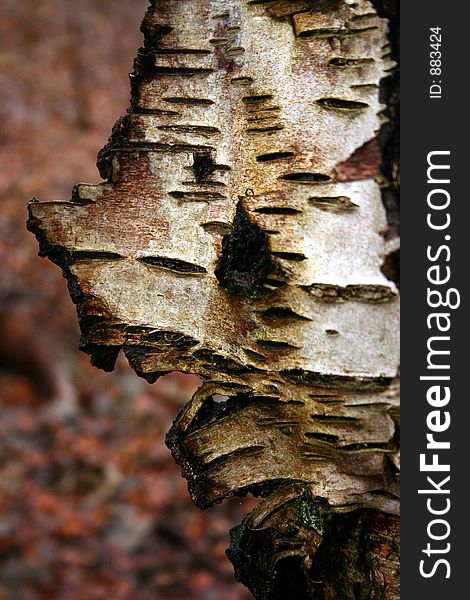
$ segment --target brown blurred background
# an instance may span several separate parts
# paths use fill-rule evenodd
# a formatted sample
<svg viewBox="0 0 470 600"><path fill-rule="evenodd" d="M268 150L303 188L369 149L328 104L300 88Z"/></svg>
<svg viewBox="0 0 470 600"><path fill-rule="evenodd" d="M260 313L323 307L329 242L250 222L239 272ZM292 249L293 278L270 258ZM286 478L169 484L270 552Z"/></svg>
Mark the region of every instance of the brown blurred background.
<svg viewBox="0 0 470 600"><path fill-rule="evenodd" d="M163 440L178 410L199 384L195 377L171 374L151 386L138 378L122 359L113 374L104 374L89 365L88 357L79 352L75 312L59 269L37 255L37 242L25 229L27 201L34 196L43 199L68 199L74 183L99 181L94 159L110 133L113 123L128 107L129 87L127 75L141 38L139 26L147 4L146 0L2 0L0 6L0 529L0 600L248 600L252 596L235 581L224 551L228 544L228 532L254 504L254 499L232 499L204 513L191 504L185 483Z"/></svg>

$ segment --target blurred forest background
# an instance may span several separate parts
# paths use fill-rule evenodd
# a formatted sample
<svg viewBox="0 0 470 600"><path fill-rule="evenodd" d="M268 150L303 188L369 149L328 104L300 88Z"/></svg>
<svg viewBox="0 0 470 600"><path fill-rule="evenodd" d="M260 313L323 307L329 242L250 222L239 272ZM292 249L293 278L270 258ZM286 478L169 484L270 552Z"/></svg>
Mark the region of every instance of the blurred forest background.
<svg viewBox="0 0 470 600"><path fill-rule="evenodd" d="M229 531L256 502L252 499L232 499L204 513L191 504L185 483L164 444L164 436L181 405L185 403L199 384L195 377L171 374L151 386L137 377L121 359L112 375L90 367L88 357L78 351L79 334L74 309L59 269L37 255L37 242L25 228L27 202L33 195L41 199L68 199L74 183L99 181L94 158L106 141L115 120L127 110L129 94L128 74L141 39L139 28L147 0L2 0L0 6L0 272L0 600L247 600L253 597L233 579L232 567L225 556Z"/></svg>

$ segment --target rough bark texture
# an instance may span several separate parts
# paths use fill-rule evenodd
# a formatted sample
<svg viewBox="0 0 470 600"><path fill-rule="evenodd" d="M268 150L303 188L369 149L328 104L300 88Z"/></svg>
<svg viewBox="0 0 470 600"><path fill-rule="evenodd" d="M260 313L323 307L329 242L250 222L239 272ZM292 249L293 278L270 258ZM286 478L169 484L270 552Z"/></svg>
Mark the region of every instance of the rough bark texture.
<svg viewBox="0 0 470 600"><path fill-rule="evenodd" d="M117 123L97 162L104 184L75 186L70 202L31 202L29 226L39 240L41 252L62 267L77 307L82 333L81 345L96 365L110 371L121 348L137 373L150 381L173 369L198 374L205 382L176 420L167 441L187 480L194 503L203 508L234 494L256 493L267 497L232 534L230 556L238 576L260 600L282 598L293 588L297 598L340 599L398 598L398 403L395 379L398 362L398 296L392 257L395 253L395 158L383 95L394 95L383 83L394 67L382 5L364 0L170 0L152 3L141 26L146 39L131 76L132 103L127 115Z"/></svg>

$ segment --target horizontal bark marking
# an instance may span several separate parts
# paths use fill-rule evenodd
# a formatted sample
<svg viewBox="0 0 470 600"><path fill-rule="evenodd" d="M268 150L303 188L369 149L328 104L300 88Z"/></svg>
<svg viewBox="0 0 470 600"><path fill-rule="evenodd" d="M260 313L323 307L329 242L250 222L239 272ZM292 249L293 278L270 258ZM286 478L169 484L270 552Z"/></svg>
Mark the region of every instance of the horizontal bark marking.
<svg viewBox="0 0 470 600"><path fill-rule="evenodd" d="M350 37L371 31L377 30L380 28L376 25L367 27L354 29L336 28L321 28L305 29L296 34L298 38L327 38L331 37L344 38Z"/></svg>
<svg viewBox="0 0 470 600"><path fill-rule="evenodd" d="M264 122L268 121L272 121L275 122L275 121L278 117L277 113L272 115L270 114L266 114L266 112L263 112L259 113L251 113L255 115L247 118L247 122L251 124L262 124L264 127Z"/></svg>
<svg viewBox="0 0 470 600"><path fill-rule="evenodd" d="M384 450L389 449L389 443L386 442L382 443L377 443L371 442L369 443L365 442L362 443L353 443L341 446L340 445L340 449L344 451L351 451L366 450L373 449Z"/></svg>
<svg viewBox="0 0 470 600"><path fill-rule="evenodd" d="M350 20L352 22L361 22L365 20L368 20L372 18L377 18L377 13L371 12L372 13L367 13L358 15L354 15Z"/></svg>
<svg viewBox="0 0 470 600"><path fill-rule="evenodd" d="M311 319L302 315L298 314L288 307L272 307L261 313L262 318L269 321L293 322L298 321L311 321Z"/></svg>
<svg viewBox="0 0 470 600"><path fill-rule="evenodd" d="M163 268L172 271L189 275L194 274L204 274L208 272L204 267L178 259L168 257L156 256L147 256L143 257L139 257L138 261L150 266Z"/></svg>
<svg viewBox="0 0 470 600"><path fill-rule="evenodd" d="M245 48L240 46L235 46L237 47L232 47L228 49L227 50L225 54L228 56L237 56L242 54L245 52Z"/></svg>
<svg viewBox="0 0 470 600"><path fill-rule="evenodd" d="M322 98L316 101L316 103L325 108L334 110L347 111L347 112L365 110L363 109L369 108L369 104L365 102L358 101L341 98L329 97L331 98Z"/></svg>
<svg viewBox="0 0 470 600"><path fill-rule="evenodd" d="M167 75L174 75L187 76L189 77L195 75L208 75L214 71L212 68L204 67L174 67L158 66L154 66L152 70L154 74Z"/></svg>
<svg viewBox="0 0 470 600"><path fill-rule="evenodd" d="M209 106L215 103L213 100L205 98L188 97L178 96L172 96L168 97L162 97L163 101L175 104L181 104L193 106Z"/></svg>
<svg viewBox="0 0 470 600"><path fill-rule="evenodd" d="M227 45L230 41L228 38L224 37L214 37L209 40L209 43L215 46L215 47L219 47Z"/></svg>
<svg viewBox="0 0 470 600"><path fill-rule="evenodd" d="M335 285L317 283L307 286L303 286L303 289L314 296L319 300L323 302L334 302L355 301L375 303L386 302L391 300L396 297L396 293L391 287L384 285L349 285L344 287Z"/></svg>
<svg viewBox="0 0 470 600"><path fill-rule="evenodd" d="M282 215L289 216L294 215L301 214L303 211L289 207L283 207L267 206L265 207L256 208L253 212L261 214L274 215Z"/></svg>
<svg viewBox="0 0 470 600"><path fill-rule="evenodd" d="M133 109L133 114L142 115L149 115L166 117L180 117L182 114L176 111L153 108L140 107L138 106Z"/></svg>
<svg viewBox="0 0 470 600"><path fill-rule="evenodd" d="M202 152L212 151L216 149L213 146L201 144L179 143L171 143L153 142L147 141L143 142L139 141L126 140L123 144L118 146L107 149L107 152L115 154L123 153L125 154L139 152L145 153L150 152L188 153L201 151Z"/></svg>
<svg viewBox="0 0 470 600"><path fill-rule="evenodd" d="M247 348L243 348L244 351L247 356L251 359L257 361L266 362L268 358L264 355L260 353Z"/></svg>
<svg viewBox="0 0 470 600"><path fill-rule="evenodd" d="M300 262L306 260L307 260L307 258L304 254L300 253L288 252L272 252L273 255L284 260L286 260L296 262Z"/></svg>
<svg viewBox="0 0 470 600"><path fill-rule="evenodd" d="M390 378L384 377L359 377L321 373L312 371L307 371L300 369L289 369L280 371L279 375L286 381L312 387L331 389L342 391L373 392L380 392L385 390L390 384Z"/></svg>
<svg viewBox="0 0 470 600"><path fill-rule="evenodd" d="M252 115L256 115L260 114L263 115L266 113L273 113L272 117L273 115L279 115L280 111L281 111L281 107L277 105L273 106L267 106L265 107L259 104L253 103L255 104L249 104L245 107L248 112L246 114Z"/></svg>
<svg viewBox="0 0 470 600"><path fill-rule="evenodd" d="M263 417L256 421L257 425L264 427L273 426L294 426L299 425L299 420L292 420L280 419L276 417Z"/></svg>
<svg viewBox="0 0 470 600"><path fill-rule="evenodd" d="M370 65L375 63L375 59L366 57L361 58L343 57L334 57L328 61L329 66L337 68L356 68L365 66Z"/></svg>
<svg viewBox="0 0 470 600"><path fill-rule="evenodd" d="M156 55L209 55L212 53L211 50L204 49L178 48L154 48L153 51Z"/></svg>
<svg viewBox="0 0 470 600"><path fill-rule="evenodd" d="M201 225L206 232L211 234L220 235L225 235L230 234L233 228L232 224L218 221L212 221L210 222L202 223Z"/></svg>
<svg viewBox="0 0 470 600"><path fill-rule="evenodd" d="M244 96L241 100L246 104L250 104L264 102L273 99L273 95L269 94L259 94L257 95Z"/></svg>
<svg viewBox="0 0 470 600"><path fill-rule="evenodd" d="M83 261L98 260L111 261L122 260L124 257L118 253L105 251L85 250L78 251L72 251L67 254L71 258L66 262L74 262Z"/></svg>
<svg viewBox="0 0 470 600"><path fill-rule="evenodd" d="M326 402L333 404L343 404L344 400L343 396L333 393L324 392L320 394L316 393L312 394L311 392L308 396L317 402L321 403Z"/></svg>
<svg viewBox="0 0 470 600"><path fill-rule="evenodd" d="M246 76L239 76L237 77L233 77L230 81L231 84L236 85L250 85L254 81L252 77Z"/></svg>
<svg viewBox="0 0 470 600"><path fill-rule="evenodd" d="M333 415L317 414L313 414L309 417L315 421L321 421L321 422L334 424L339 423L345 423L347 424L360 420L356 417L347 416Z"/></svg>
<svg viewBox="0 0 470 600"><path fill-rule="evenodd" d="M270 288L278 288L283 287L287 284L284 280L280 280L272 278L266 278L262 280L262 284Z"/></svg>
<svg viewBox="0 0 470 600"><path fill-rule="evenodd" d="M204 465L204 467L199 470L195 470L196 477L209 474L211 471L218 470L222 466L235 458L246 458L255 456L265 451L265 447L258 445L246 446L248 447L239 448L231 452L217 458Z"/></svg>
<svg viewBox="0 0 470 600"><path fill-rule="evenodd" d="M302 172L298 173L288 173L282 176L281 175L281 179L298 183L321 183L326 182L331 180L330 176L322 173Z"/></svg>
<svg viewBox="0 0 470 600"><path fill-rule="evenodd" d="M207 135L211 135L220 134L220 129L216 127L198 125L190 124L179 124L177 125L161 125L157 127L158 130L165 131L171 131L181 133L189 133Z"/></svg>
<svg viewBox="0 0 470 600"><path fill-rule="evenodd" d="M161 346L167 346L170 348L174 348L178 350L187 350L193 347L199 343L198 340L182 332L176 331L158 330L160 331L155 331L145 332L143 338L145 342L157 343Z"/></svg>
<svg viewBox="0 0 470 600"><path fill-rule="evenodd" d="M379 88L379 84L372 82L370 83L353 84L349 87L352 89L357 89L361 90L368 91L368 90L373 91Z"/></svg>
<svg viewBox="0 0 470 600"><path fill-rule="evenodd" d="M268 162L287 159L295 156L294 152L287 151L283 152L272 152L256 156L256 162Z"/></svg>
<svg viewBox="0 0 470 600"><path fill-rule="evenodd" d="M288 343L288 342L272 340L262 339L258 339L255 343L261 348L266 351L279 352L289 350L298 350L299 347Z"/></svg>
<svg viewBox="0 0 470 600"><path fill-rule="evenodd" d="M316 196L308 198L308 203L313 206L322 210L337 212L350 211L357 209L358 205L353 202L349 197L345 196Z"/></svg>
<svg viewBox="0 0 470 600"><path fill-rule="evenodd" d="M226 188L227 186L228 185L223 182L219 181L208 180L206 181L181 181L182 185L189 186L196 186L203 189L205 188L216 187L222 187Z"/></svg>
<svg viewBox="0 0 470 600"><path fill-rule="evenodd" d="M249 0L248 4L251 5L260 5L277 3L280 1L278 0Z"/></svg>
<svg viewBox="0 0 470 600"><path fill-rule="evenodd" d="M255 134L262 133L270 133L282 130L285 127L282 125L275 125L277 126L263 127L258 128L252 127L246 129L247 133L251 133Z"/></svg>
<svg viewBox="0 0 470 600"><path fill-rule="evenodd" d="M194 352L192 356L199 361L204 361L206 366L213 372L219 371L223 373L234 374L240 374L258 371L263 372L262 370L250 365L246 365L234 359L226 357L210 349L202 349Z"/></svg>
<svg viewBox="0 0 470 600"><path fill-rule="evenodd" d="M222 193L215 191L188 191L174 190L167 193L174 198L179 200L192 201L207 201L225 199L226 197Z"/></svg>
<svg viewBox="0 0 470 600"><path fill-rule="evenodd" d="M303 435L308 438L322 441L326 442L331 443L337 442L340 439L338 435L318 432L307 432Z"/></svg>

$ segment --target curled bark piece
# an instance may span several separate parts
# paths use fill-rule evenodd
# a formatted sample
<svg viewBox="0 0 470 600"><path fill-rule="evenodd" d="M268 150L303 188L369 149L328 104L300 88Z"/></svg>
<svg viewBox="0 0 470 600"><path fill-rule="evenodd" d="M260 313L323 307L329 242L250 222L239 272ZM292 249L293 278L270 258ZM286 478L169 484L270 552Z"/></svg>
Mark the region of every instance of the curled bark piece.
<svg viewBox="0 0 470 600"><path fill-rule="evenodd" d="M240 525L231 530L231 544L227 553L235 568L236 577L250 589L258 600L280 600L290 597L300 600L378 600L382 598L399 598L399 518L364 509L348 511L337 511L313 496L309 490L300 486L287 485L271 495L253 510Z"/></svg>
<svg viewBox="0 0 470 600"><path fill-rule="evenodd" d="M253 510L245 519L241 525L231 530L231 544L227 554L234 566L236 577L251 589L256 598L263 600L284 598L288 595L299 600L311 598L314 591L311 580L310 573L316 552L322 540L324 531L324 507L317 503L309 491L298 486L286 486L271 495Z"/></svg>

